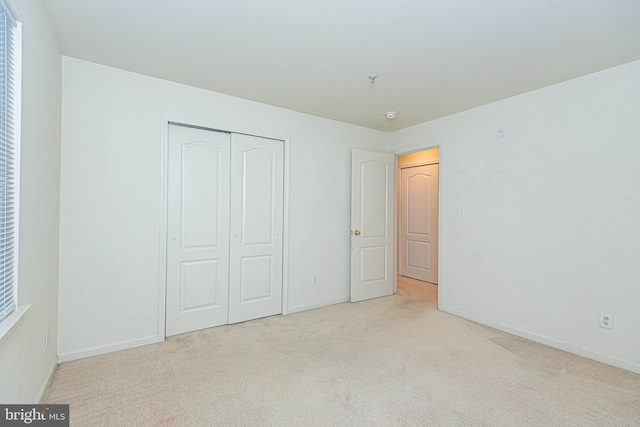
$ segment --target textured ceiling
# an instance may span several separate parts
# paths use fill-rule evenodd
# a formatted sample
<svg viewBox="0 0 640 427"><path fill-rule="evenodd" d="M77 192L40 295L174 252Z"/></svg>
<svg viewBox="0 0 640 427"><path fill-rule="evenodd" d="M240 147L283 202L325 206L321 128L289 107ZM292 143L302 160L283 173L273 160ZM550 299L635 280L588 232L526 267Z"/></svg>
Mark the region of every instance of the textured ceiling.
<svg viewBox="0 0 640 427"><path fill-rule="evenodd" d="M44 0L65 55L336 120L389 132L631 61L640 59L640 0L438 0L388 1L322 0ZM384 113L391 110L399 112L395 121L386 120ZM368 76L374 72L378 77L372 86Z"/></svg>

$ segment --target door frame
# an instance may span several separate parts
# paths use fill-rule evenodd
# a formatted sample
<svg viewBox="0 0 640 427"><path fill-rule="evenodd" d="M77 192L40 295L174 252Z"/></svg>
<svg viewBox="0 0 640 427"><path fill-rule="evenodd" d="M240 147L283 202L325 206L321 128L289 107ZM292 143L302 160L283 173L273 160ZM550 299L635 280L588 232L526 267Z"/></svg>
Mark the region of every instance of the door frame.
<svg viewBox="0 0 640 427"><path fill-rule="evenodd" d="M445 283L445 279L442 268L443 262L444 245L445 243L443 229L443 203L445 191L442 177L443 175L442 171L445 166L444 157L445 159L443 139L431 141L420 147L408 150L392 151L391 153L396 157L395 162L395 173L397 178L400 171L398 164L398 156L414 153L436 148L439 149L438 187L438 286L438 307L442 306L443 302L443 296L446 288ZM396 187L395 206L395 226L397 236L394 240L394 272L395 276L394 287L394 293L397 293L397 277L399 269L398 261L399 251L399 240L400 236L397 232L399 225L398 213L400 208L400 192Z"/></svg>
<svg viewBox="0 0 640 427"><path fill-rule="evenodd" d="M158 266L158 306L156 342L163 342L166 338L166 330L165 326L166 318L167 266L168 202L168 131L170 122L184 124L188 126L202 128L208 130L242 134L264 138L283 141L284 147L283 172L283 220L282 237L283 241L282 252L282 315L289 314L289 285L288 281L289 271L289 190L290 137L281 136L248 128L240 128L236 125L221 123L214 120L179 117L162 115L160 122L161 135L160 140L160 174L159 239Z"/></svg>

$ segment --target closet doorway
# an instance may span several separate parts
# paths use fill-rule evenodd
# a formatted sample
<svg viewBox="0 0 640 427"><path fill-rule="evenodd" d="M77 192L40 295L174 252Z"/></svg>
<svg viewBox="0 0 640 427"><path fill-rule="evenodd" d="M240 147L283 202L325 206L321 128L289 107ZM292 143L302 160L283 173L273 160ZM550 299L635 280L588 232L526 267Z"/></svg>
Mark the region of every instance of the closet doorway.
<svg viewBox="0 0 640 427"><path fill-rule="evenodd" d="M185 125L170 122L168 127L167 178L166 291L165 334L169 336L229 323L235 323L282 313L283 251L283 209L284 141Z"/></svg>
<svg viewBox="0 0 640 427"><path fill-rule="evenodd" d="M399 185L398 214L399 219L398 224L398 274L407 277L435 284L438 284L438 190L439 148L432 149L398 156Z"/></svg>

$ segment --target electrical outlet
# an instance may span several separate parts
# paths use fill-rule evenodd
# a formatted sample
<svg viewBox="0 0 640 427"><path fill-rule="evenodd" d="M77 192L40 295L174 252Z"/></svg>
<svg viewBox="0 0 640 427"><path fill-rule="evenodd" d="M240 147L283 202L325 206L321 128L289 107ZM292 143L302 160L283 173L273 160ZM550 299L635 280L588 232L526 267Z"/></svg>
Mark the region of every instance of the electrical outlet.
<svg viewBox="0 0 640 427"><path fill-rule="evenodd" d="M603 328L612 330L613 328L613 318L612 314L606 313L600 313L600 327Z"/></svg>
<svg viewBox="0 0 640 427"><path fill-rule="evenodd" d="M461 205L460 204L458 211L458 215L461 216L465 216L466 214L466 210L465 206Z"/></svg>
<svg viewBox="0 0 640 427"><path fill-rule="evenodd" d="M317 275L313 275L311 279L311 285L315 286L318 285L318 277Z"/></svg>
<svg viewBox="0 0 640 427"><path fill-rule="evenodd" d="M47 349L48 347L49 335L49 331L47 328L45 331L45 337L44 348Z"/></svg>

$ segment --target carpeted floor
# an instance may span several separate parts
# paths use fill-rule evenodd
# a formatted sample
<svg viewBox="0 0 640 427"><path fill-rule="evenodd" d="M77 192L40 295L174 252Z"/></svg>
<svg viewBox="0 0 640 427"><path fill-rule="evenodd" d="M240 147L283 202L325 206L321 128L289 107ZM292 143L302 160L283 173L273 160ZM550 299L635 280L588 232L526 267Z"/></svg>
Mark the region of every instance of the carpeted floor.
<svg viewBox="0 0 640 427"><path fill-rule="evenodd" d="M640 426L640 375L595 362L473 323L436 310L437 286L402 278L397 295L354 304L346 303L286 316L277 316L230 326L223 326L170 338L166 342L63 364L57 369L42 401L49 403L70 403L71 426L467 426Z"/></svg>

